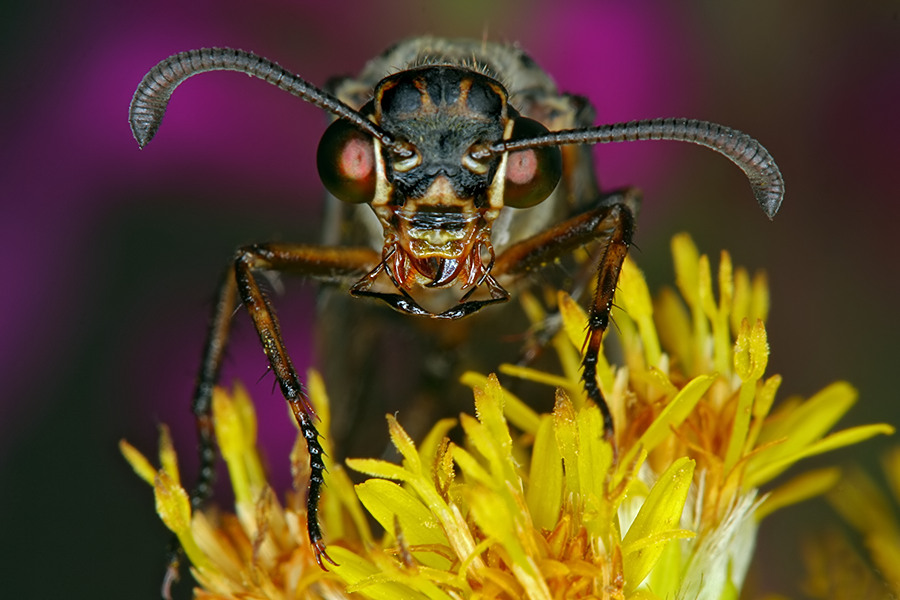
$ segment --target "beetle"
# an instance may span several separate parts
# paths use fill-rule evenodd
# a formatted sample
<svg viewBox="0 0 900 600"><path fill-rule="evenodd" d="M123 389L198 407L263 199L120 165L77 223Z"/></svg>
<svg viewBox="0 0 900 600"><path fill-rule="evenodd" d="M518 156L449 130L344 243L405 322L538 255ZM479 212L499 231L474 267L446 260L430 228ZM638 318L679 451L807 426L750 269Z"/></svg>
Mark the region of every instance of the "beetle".
<svg viewBox="0 0 900 600"><path fill-rule="evenodd" d="M600 193L591 167L590 144L641 140L677 140L705 146L729 158L746 174L757 202L770 219L779 209L784 195L784 180L770 153L756 140L734 129L695 119L657 119L593 126L594 112L585 98L561 92L528 55L513 45L423 37L400 42L369 63L359 77L335 80L324 90L257 54L229 48L206 48L173 55L152 68L137 87L128 113L132 131L141 149L156 135L174 89L187 78L206 71L229 70L257 77L327 111L334 118L318 145L316 166L333 203L344 203L332 213L354 230L355 245L342 245L338 236L320 245L276 243L256 244L239 248L221 281L207 336L192 405L197 420L201 468L191 499L196 508L209 496L215 461L211 415L211 392L218 379L233 312L241 304L249 313L272 371L308 446L311 473L307 489L307 530L319 567L330 561L317 515L324 470L315 413L287 352L272 305L257 281L260 271L291 273L323 283L351 281L350 296L377 299L404 315L453 322L510 299L510 289L548 263L584 245L595 244L589 268L597 280L591 297L581 377L586 394L602 411L606 438L613 442L614 422L597 382L596 366L620 271L633 236L640 195L632 188Z"/></svg>

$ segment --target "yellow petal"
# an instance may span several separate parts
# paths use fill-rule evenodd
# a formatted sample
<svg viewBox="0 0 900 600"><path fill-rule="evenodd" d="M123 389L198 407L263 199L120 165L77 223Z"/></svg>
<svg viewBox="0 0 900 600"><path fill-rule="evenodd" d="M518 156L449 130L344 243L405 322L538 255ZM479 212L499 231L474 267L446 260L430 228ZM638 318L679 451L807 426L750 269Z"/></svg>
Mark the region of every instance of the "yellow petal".
<svg viewBox="0 0 900 600"><path fill-rule="evenodd" d="M513 572L529 599L543 599L550 600L551 594L534 558L526 552L517 534L520 529L513 512L499 495L475 488L470 488L469 501L473 515L477 524L489 537L497 540L509 556Z"/></svg>
<svg viewBox="0 0 900 600"><path fill-rule="evenodd" d="M536 528L551 530L556 526L562 505L563 483L563 464L553 429L553 419L545 415L538 429L534 444L529 472L529 483L526 494L526 500Z"/></svg>
<svg viewBox="0 0 900 600"><path fill-rule="evenodd" d="M491 373L485 386L475 390L475 402L476 414L481 427L472 427L468 430L470 442L489 460L492 473L509 483L518 479L512 454L512 441L507 424L503 416L503 394L496 376Z"/></svg>
<svg viewBox="0 0 900 600"><path fill-rule="evenodd" d="M684 232L672 237L671 246L676 276L676 285L689 306L693 307L699 305L699 281L700 277L698 268L700 256L697 248L690 236Z"/></svg>
<svg viewBox="0 0 900 600"><path fill-rule="evenodd" d="M770 305L770 295L767 274L763 271L759 271L754 275L752 287L752 296L749 319L752 320L758 320L767 321Z"/></svg>
<svg viewBox="0 0 900 600"><path fill-rule="evenodd" d="M540 423L540 415L525 403L513 394L504 389L500 389L503 396L503 402L505 409L505 414L511 423L524 432L529 433L535 433ZM487 382L487 377L477 373L469 371L463 374L459 381L471 388L484 387Z"/></svg>
<svg viewBox="0 0 900 600"><path fill-rule="evenodd" d="M558 390L556 396L556 401L553 412L554 433L559 453L566 467L565 486L565 495L580 498L581 487L579 477L579 469L577 469L578 439L576 416L574 407L566 394Z"/></svg>
<svg viewBox="0 0 900 600"><path fill-rule="evenodd" d="M626 594L635 589L651 571L661 556L666 545L672 540L690 535L677 529L692 480L695 462L687 458L680 458L670 465L653 487L622 541L626 582L625 587Z"/></svg>
<svg viewBox="0 0 900 600"><path fill-rule="evenodd" d="M786 454L819 438L832 428L857 400L857 391L845 382L836 382L823 389L801 404L792 408L788 411L779 411L770 422L765 425L760 433L760 443L786 438L790 441L779 451Z"/></svg>
<svg viewBox="0 0 900 600"><path fill-rule="evenodd" d="M180 536L189 531L191 518L191 510L189 498L187 492L164 471L159 471L155 480L155 496L157 513L170 530Z"/></svg>
<svg viewBox="0 0 900 600"><path fill-rule="evenodd" d="M203 570L213 570L212 564L198 546L191 531L191 511L190 502L187 492L164 471L159 471L155 480L154 491L157 513L163 522L177 537L181 545L194 567Z"/></svg>
<svg viewBox="0 0 900 600"><path fill-rule="evenodd" d="M533 325L538 325L543 323L547 317L547 312L534 294L524 289L519 295L519 301L529 321Z"/></svg>
<svg viewBox="0 0 900 600"><path fill-rule="evenodd" d="M377 459L368 459L348 458L345 462L349 468L364 474L377 477L399 481L404 481L409 480L412 476L407 470L400 466L389 462Z"/></svg>
<svg viewBox="0 0 900 600"><path fill-rule="evenodd" d="M422 472L422 464L418 453L412 440L393 415L388 414L386 417L388 422L390 435L392 442L404 459L404 466L412 473L418 474Z"/></svg>
<svg viewBox="0 0 900 600"><path fill-rule="evenodd" d="M313 406L319 419L319 425L318 427L320 431L329 431L331 422L330 403L323 379L319 371L315 369L308 369L307 374L306 388L309 396L309 400ZM331 454L331 449L327 445L330 436L324 436L320 441L322 444L326 454Z"/></svg>
<svg viewBox="0 0 900 600"><path fill-rule="evenodd" d="M396 483L382 479L370 479L356 486L356 492L365 507L387 532L394 532L394 518L397 517L404 537L410 545L418 545L437 544L447 546L449 542L444 534L439 521L429 508L424 505L421 500Z"/></svg>
<svg viewBox="0 0 900 600"><path fill-rule="evenodd" d="M378 577L381 573L381 569L375 565L349 550L336 545L328 548L329 555L339 564L329 567L345 581L349 584L348 591L355 591L375 600L395 600L399 598L427 598L427 596L415 592L401 583L393 581L386 581Z"/></svg>
<svg viewBox="0 0 900 600"><path fill-rule="evenodd" d="M586 326L588 319L586 311L568 294L564 292L559 292L557 297L558 299L558 306L563 322L564 330L572 345L580 349L584 346L586 334Z"/></svg>
<svg viewBox="0 0 900 600"><path fill-rule="evenodd" d="M232 397L235 412L239 420L242 433L243 448L241 454L242 465L246 471L250 489L257 495L267 484L266 475L257 448L257 423L255 410L252 401L246 389L240 383L233 386Z"/></svg>
<svg viewBox="0 0 900 600"><path fill-rule="evenodd" d="M770 447L753 456L752 461L753 469L748 471L744 481L745 488L759 487L779 474L801 459L827 452L846 446L853 445L877 435L890 435L894 433L894 428L886 424L872 424L874 425L860 426L846 429L830 435L816 442L799 448L795 448L793 452L788 454L778 453L779 458L770 462L762 462L761 456L765 457L772 450L779 450L781 445Z"/></svg>
<svg viewBox="0 0 900 600"><path fill-rule="evenodd" d="M865 534L897 528L893 509L889 500L876 483L868 475L858 468L847 469L844 479L828 496L829 503L840 513L843 518L859 532Z"/></svg>
<svg viewBox="0 0 900 600"><path fill-rule="evenodd" d="M732 361L731 357L732 351L730 334L729 315L733 298L734 288L731 258L729 252L724 251L720 252L720 261L718 275L719 300L715 305L712 301L711 289L709 290L710 298L705 310L713 328L713 334L714 368L721 373L728 373Z"/></svg>
<svg viewBox="0 0 900 600"><path fill-rule="evenodd" d="M468 481L471 482L475 481L487 487L496 487L494 479L488 469L484 468L480 462L470 453L463 448L451 443L450 451L453 458ZM462 415L464 427L466 423L466 415Z"/></svg>
<svg viewBox="0 0 900 600"><path fill-rule="evenodd" d="M606 474L610 471L613 460L613 452L611 444L604 438L604 431L603 418L598 407L589 404L577 412L577 467L579 472L580 492L583 497L600 499L605 497ZM601 518L605 519L610 516L604 513ZM602 535L602 531L594 531L598 535ZM605 522L603 528L607 529Z"/></svg>
<svg viewBox="0 0 900 600"><path fill-rule="evenodd" d="M733 304L734 292L734 281L732 260L729 252L723 250L720 254L720 259L718 275L719 297L719 312L729 312Z"/></svg>
<svg viewBox="0 0 900 600"><path fill-rule="evenodd" d="M654 306L657 324L657 329L662 345L673 359L673 363L677 363L681 371L688 376L694 374L694 358L693 347L691 343L692 335L692 327L689 314L680 298L672 288L664 287L658 296Z"/></svg>
<svg viewBox="0 0 900 600"><path fill-rule="evenodd" d="M561 375L556 375L534 368L506 363L501 365L499 369L501 373L522 379L539 383L552 387L557 387L570 388L572 381Z"/></svg>
<svg viewBox="0 0 900 600"><path fill-rule="evenodd" d="M143 454L142 454L124 439L119 441L119 448L124 457L131 466L137 475L146 482L153 486L157 471Z"/></svg>
<svg viewBox="0 0 900 600"><path fill-rule="evenodd" d="M631 447L620 464L622 466L630 464L636 456L638 451L642 449L649 453L671 435L671 429L679 426L690 413L715 380L717 375L701 375L692 380L674 397L640 437L635 445Z"/></svg>
<svg viewBox="0 0 900 600"><path fill-rule="evenodd" d="M749 275L746 269L742 267L737 267L734 272L733 285L733 298L730 316L732 335L736 338L741 328L741 323L745 320L752 322L750 319L751 295L751 288Z"/></svg>
<svg viewBox="0 0 900 600"><path fill-rule="evenodd" d="M681 544L675 543L665 544L656 565L651 571L647 583L647 589L653 590L660 598L676 598L681 587L683 556ZM643 588L631 595L628 599L637 597Z"/></svg>
<svg viewBox="0 0 900 600"><path fill-rule="evenodd" d="M867 539L866 543L876 566L881 573L885 581L889 584L895 595L900 593L900 538L876 533Z"/></svg>
<svg viewBox="0 0 900 600"><path fill-rule="evenodd" d="M776 489L769 493L756 511L756 519L760 521L777 510L806 500L825 493L837 484L841 476L841 470L835 467L830 467L803 473L780 485Z"/></svg>
<svg viewBox="0 0 900 600"><path fill-rule="evenodd" d="M251 447L255 446L257 438L257 425L256 414L250 397L245 387L238 383L233 386L232 390L231 397L236 415L240 422L240 426L245 447Z"/></svg>
<svg viewBox="0 0 900 600"><path fill-rule="evenodd" d="M888 481L889 486L896 501L900 503L900 446L896 446L888 451L883 458L883 463L884 471Z"/></svg>
<svg viewBox="0 0 900 600"><path fill-rule="evenodd" d="M213 416L216 438L223 457L226 463L237 503L248 505L253 504L255 499L255 491L252 486L244 461L244 456L248 447L239 412L233 400L221 387L214 388L212 402Z"/></svg>
<svg viewBox="0 0 900 600"><path fill-rule="evenodd" d="M616 293L616 299L628 316L635 321L638 327L646 361L649 366L659 367L661 351L655 325L653 319L653 306L649 290L643 274L637 266L631 259L627 258L621 271Z"/></svg>
<svg viewBox="0 0 900 600"><path fill-rule="evenodd" d="M757 447L768 445L754 454L747 463L747 475L752 484L745 480L745 488L757 486L776 475L804 454L804 450L811 444L818 440L846 413L856 400L857 396L856 390L845 382L837 382L828 386L804 402L790 401L783 402L778 410L762 424L758 434ZM760 476L758 472L763 472L765 476ZM775 469L776 464L781 466Z"/></svg>
<svg viewBox="0 0 900 600"><path fill-rule="evenodd" d="M420 460L422 464L427 465L432 464L444 440L450 431L457 425L458 421L452 418L446 418L438 421L431 429L419 446L419 450Z"/></svg>
<svg viewBox="0 0 900 600"><path fill-rule="evenodd" d="M159 442L161 467L175 482L180 484L180 477L177 457L169 429L166 425L161 425Z"/></svg>

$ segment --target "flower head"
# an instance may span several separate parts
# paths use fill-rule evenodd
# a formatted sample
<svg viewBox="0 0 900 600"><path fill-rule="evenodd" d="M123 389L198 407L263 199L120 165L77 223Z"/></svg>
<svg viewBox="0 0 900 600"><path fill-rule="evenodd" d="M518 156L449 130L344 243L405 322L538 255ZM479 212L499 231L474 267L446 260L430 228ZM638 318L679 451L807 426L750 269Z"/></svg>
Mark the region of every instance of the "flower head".
<svg viewBox="0 0 900 600"><path fill-rule="evenodd" d="M218 404L234 403L235 427L217 425L217 433L235 489L236 515L190 512L165 438L158 472L126 445L134 468L156 488L158 513L181 540L202 589L197 597L339 597L349 593L371 598L733 598L739 592L752 555L758 521L771 511L829 489L837 481L837 470L824 469L803 474L763 495L759 489L801 459L893 430L885 424L828 432L855 401L856 393L847 383L834 383L808 399L791 398L773 408L781 376L764 376L769 353L764 322L769 307L765 278L733 269L727 252L721 255L715 296L710 263L685 235L673 241L678 291L666 289L653 302L642 275L629 260L621 273L615 316L624 361L618 367L601 360L597 378L617 424L615 446L605 440L600 409L585 400L578 375L587 318L572 298L560 293L556 307L564 324L551 343L561 363L559 374L506 365L500 372L550 384L556 399L552 414L537 414L505 389L494 375L466 374L463 380L474 388L476 416L459 416L465 442L456 445L447 436L456 420L442 420L416 445L392 416L387 416L391 438L403 459L400 465L377 459L349 459L348 466L371 477L354 488L338 465L330 465L327 493L322 510L331 556L338 564L328 573L318 571L302 530L304 504L292 493L282 507L265 483L256 453L251 405L240 390L230 400L220 391ZM317 377L310 377L313 402L327 423L327 399ZM527 295L522 304L536 323L546 320L548 311ZM380 540L369 531L362 507L385 529ZM219 408L216 421L231 419Z"/></svg>

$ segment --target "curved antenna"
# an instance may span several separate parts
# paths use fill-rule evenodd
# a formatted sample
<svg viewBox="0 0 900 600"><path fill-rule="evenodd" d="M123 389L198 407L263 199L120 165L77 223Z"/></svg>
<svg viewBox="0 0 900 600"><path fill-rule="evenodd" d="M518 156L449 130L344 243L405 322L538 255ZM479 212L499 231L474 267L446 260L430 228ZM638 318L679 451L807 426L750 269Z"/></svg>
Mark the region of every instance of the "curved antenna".
<svg viewBox="0 0 900 600"><path fill-rule="evenodd" d="M749 180L755 197L760 206L770 219L779 211L784 195L784 180L772 156L757 140L742 132L710 122L683 118L679 119L654 119L607 125L584 129L558 131L539 136L495 144L490 148L489 153L508 152L530 148L568 144L592 144L647 140L667 140L691 142L711 149L727 157L743 171Z"/></svg>
<svg viewBox="0 0 900 600"><path fill-rule="evenodd" d="M236 71L259 78L332 113L378 139L387 146L393 146L393 141L386 132L345 103L271 61L250 52L228 48L204 48L176 54L162 61L147 73L135 91L129 110L129 120L134 137L142 149L154 137L160 125L170 98L176 87L188 78L199 73L220 70Z"/></svg>

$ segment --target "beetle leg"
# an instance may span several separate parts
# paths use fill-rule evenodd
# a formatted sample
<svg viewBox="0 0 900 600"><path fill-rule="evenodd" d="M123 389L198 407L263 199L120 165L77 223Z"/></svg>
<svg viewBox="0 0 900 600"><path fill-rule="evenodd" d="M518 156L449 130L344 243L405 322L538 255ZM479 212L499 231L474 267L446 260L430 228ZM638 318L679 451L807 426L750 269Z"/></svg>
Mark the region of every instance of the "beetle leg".
<svg viewBox="0 0 900 600"><path fill-rule="evenodd" d="M192 407L196 418L199 442L200 469L198 479L191 494L192 507L196 509L209 497L215 475L215 456L211 403L213 388L218 380L230 328L230 321L239 298L251 317L269 363L306 441L310 456L311 473L307 496L307 530L319 564L323 566L323 558L334 564L333 560L327 555L317 517L318 504L324 466L318 432L314 423L316 416L286 350L273 307L257 283L254 272L265 270L293 274L323 282L338 281L357 276L370 270L381 259L376 251L365 248L339 248L282 244L258 244L244 247L238 250L232 263L222 277L205 343L201 368L197 377ZM170 564L177 564L177 557Z"/></svg>
<svg viewBox="0 0 900 600"><path fill-rule="evenodd" d="M220 278L217 288L216 299L206 335L200 369L195 382L192 406L197 431L199 463L198 475L190 494L191 510L199 510L210 496L216 475L215 468L216 455L212 409L212 396L214 387L219 378L224 353L237 300L237 290L233 264L228 266ZM166 572L161 590L163 599L171 599L171 585L179 579L182 549L174 534L171 540Z"/></svg>
<svg viewBox="0 0 900 600"><path fill-rule="evenodd" d="M596 370L603 335L607 328L614 295L621 268L631 242L634 229L634 216L640 201L640 194L632 188L603 195L596 207L509 247L497 257L492 272L497 277L521 277L542 267L556 258L571 252L578 247L591 242L600 242L598 252L593 253L597 278L597 283L591 303L582 366L582 380L586 394L600 409L603 416L605 437L612 442L614 438L614 426L610 410L597 383Z"/></svg>
<svg viewBox="0 0 900 600"><path fill-rule="evenodd" d="M376 253L367 249L344 249L294 245L270 244L249 246L238 251L235 262L226 269L219 283L217 295L204 347L200 370L196 379L192 408L197 423L200 465L199 476L191 495L192 508L199 508L210 495L215 473L215 456L211 403L213 389L218 380L230 330L231 318L237 305L238 280L234 266L239 262L247 263L247 270L267 269L296 274L320 281L336 281L354 276L360 272L366 270L377 257ZM277 331L277 322L269 305L269 313Z"/></svg>
<svg viewBox="0 0 900 600"><path fill-rule="evenodd" d="M201 364L196 380L192 406L197 428L199 457L200 466L197 480L191 494L192 509L198 509L211 494L215 476L215 462L214 431L211 404L213 389L219 377L227 339L230 331L231 317L236 307L237 293L233 265L223 273L218 286L218 291L205 342Z"/></svg>

